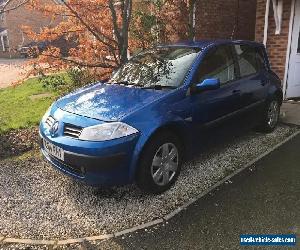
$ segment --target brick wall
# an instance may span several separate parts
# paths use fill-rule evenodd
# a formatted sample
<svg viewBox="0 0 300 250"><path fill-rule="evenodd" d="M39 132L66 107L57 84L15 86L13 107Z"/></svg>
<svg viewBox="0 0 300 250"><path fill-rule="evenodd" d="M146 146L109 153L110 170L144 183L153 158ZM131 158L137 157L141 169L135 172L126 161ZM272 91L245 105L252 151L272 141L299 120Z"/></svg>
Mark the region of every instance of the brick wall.
<svg viewBox="0 0 300 250"><path fill-rule="evenodd" d="M272 69L277 73L279 77L283 80L285 71L285 66L287 49L289 26L291 6L291 0L284 0L283 4L283 8L282 27L280 35L275 35L275 28L276 30L275 22L273 14L273 8L271 4L270 8L269 21L268 33L267 48ZM263 43L264 28L265 10L266 4L266 0L257 0L256 36L256 40Z"/></svg>
<svg viewBox="0 0 300 250"><path fill-rule="evenodd" d="M255 28L256 6L256 0L209 0L211 1L203 0L198 0L196 10L196 39L240 39L253 40L255 36ZM232 36L233 32L235 34Z"/></svg>

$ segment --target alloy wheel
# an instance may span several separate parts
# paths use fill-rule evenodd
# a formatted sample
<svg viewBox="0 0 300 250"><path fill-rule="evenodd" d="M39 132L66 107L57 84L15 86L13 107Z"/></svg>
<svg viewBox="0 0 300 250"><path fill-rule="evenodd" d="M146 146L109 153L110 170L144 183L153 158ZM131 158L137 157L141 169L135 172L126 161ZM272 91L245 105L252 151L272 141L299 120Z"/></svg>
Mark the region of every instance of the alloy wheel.
<svg viewBox="0 0 300 250"><path fill-rule="evenodd" d="M177 170L178 170L179 160L178 150L174 144L172 143L166 143L159 147L159 148L156 152L153 159L151 167L151 173L153 180L156 184L160 186L164 186L170 183L176 174Z"/></svg>
<svg viewBox="0 0 300 250"><path fill-rule="evenodd" d="M271 102L269 106L268 113L268 125L272 128L274 128L276 125L278 121L279 117L279 106L278 102L274 100L274 101Z"/></svg>

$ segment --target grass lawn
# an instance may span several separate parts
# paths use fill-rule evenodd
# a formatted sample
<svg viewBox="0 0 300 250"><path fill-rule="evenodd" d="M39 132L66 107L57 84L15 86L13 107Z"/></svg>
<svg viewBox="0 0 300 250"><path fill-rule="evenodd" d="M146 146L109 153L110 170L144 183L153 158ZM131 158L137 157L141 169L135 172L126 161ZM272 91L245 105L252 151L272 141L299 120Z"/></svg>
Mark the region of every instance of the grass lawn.
<svg viewBox="0 0 300 250"><path fill-rule="evenodd" d="M42 86L42 84L35 78L26 80L23 84L15 87L9 87L4 89L0 89L0 134L7 131L13 129L26 128L37 125L45 112L53 101L58 97L58 93L54 91L50 91Z"/></svg>

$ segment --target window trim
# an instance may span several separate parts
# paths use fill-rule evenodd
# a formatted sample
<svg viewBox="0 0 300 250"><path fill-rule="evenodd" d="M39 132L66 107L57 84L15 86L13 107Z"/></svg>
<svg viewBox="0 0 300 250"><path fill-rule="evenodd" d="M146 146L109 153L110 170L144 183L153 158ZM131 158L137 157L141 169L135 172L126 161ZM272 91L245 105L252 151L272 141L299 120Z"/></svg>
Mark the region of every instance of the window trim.
<svg viewBox="0 0 300 250"><path fill-rule="evenodd" d="M256 60L258 60L257 57L257 56L259 53L260 52L263 59L263 67L264 68L260 69L259 73L260 72L264 70L267 70L268 69L267 64L267 63L266 59L265 54L262 47L257 47L259 46L255 47L256 51L257 51Z"/></svg>

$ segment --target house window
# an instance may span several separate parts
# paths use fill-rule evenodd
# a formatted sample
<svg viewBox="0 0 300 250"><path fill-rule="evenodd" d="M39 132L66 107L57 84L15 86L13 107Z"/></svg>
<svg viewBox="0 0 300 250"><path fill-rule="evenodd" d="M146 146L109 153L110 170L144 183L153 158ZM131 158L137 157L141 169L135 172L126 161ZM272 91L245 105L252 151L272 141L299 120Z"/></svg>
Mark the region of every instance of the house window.
<svg viewBox="0 0 300 250"><path fill-rule="evenodd" d="M4 36L3 39L4 51L8 51L9 49L9 44L8 37L6 36Z"/></svg>
<svg viewBox="0 0 300 250"><path fill-rule="evenodd" d="M0 13L0 22L4 22L5 18L5 13ZM0 10L1 12L1 8L0 6Z"/></svg>

